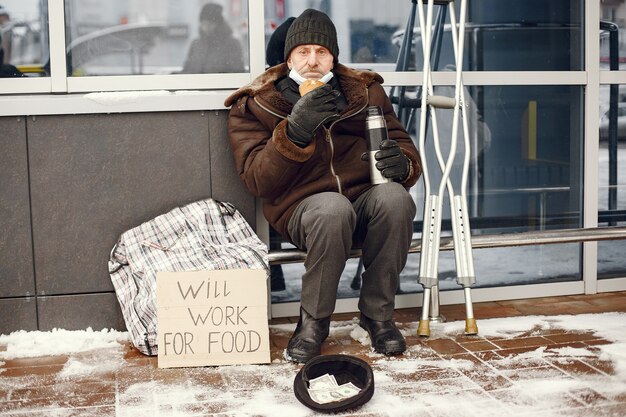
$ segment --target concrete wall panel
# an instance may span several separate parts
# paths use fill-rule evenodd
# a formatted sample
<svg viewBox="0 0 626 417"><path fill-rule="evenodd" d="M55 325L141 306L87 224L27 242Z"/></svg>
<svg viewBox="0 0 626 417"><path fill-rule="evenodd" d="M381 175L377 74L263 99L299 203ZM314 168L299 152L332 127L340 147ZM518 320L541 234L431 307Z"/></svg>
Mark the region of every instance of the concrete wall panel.
<svg viewBox="0 0 626 417"><path fill-rule="evenodd" d="M39 327L40 331L49 331L55 328L60 328L68 330L83 330L89 327L96 331L104 329L125 330L126 328L120 308L114 293L103 293L99 294L87 294L44 297L38 297Z"/></svg>
<svg viewBox="0 0 626 417"><path fill-rule="evenodd" d="M208 121L205 113L198 112L160 113L63 116L47 116L28 119L33 217L35 265L38 292L42 295L113 291L107 269L107 262L111 249L122 232L171 209L210 196L211 192L208 131Z"/></svg>
<svg viewBox="0 0 626 417"><path fill-rule="evenodd" d="M256 224L255 213L255 199L247 190L238 176L235 166L228 137L224 134L227 130L227 111L213 111L208 113L210 122L209 134L210 138L211 168L211 182L212 196L216 199L230 202L236 207L254 229Z"/></svg>
<svg viewBox="0 0 626 417"><path fill-rule="evenodd" d="M35 283L33 273L33 265L31 235L28 167L26 133L26 126L24 118L12 117L0 117L0 297L15 297L29 295L34 295Z"/></svg>
<svg viewBox="0 0 626 417"><path fill-rule="evenodd" d="M35 297L27 297L23 298L10 298L0 299L0 334L8 334L14 331L20 330L24 330L28 331L37 330L37 309Z"/></svg>

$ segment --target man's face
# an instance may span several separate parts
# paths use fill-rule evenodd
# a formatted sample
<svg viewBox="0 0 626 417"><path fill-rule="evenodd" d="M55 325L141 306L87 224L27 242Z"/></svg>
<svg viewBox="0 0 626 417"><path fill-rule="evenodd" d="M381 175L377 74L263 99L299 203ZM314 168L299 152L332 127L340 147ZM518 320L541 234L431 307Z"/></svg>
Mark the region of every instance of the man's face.
<svg viewBox="0 0 626 417"><path fill-rule="evenodd" d="M328 49L322 46L313 44L298 45L291 51L287 61L289 69L295 69L302 77L309 79L319 79L325 75L333 69L333 62L334 58Z"/></svg>

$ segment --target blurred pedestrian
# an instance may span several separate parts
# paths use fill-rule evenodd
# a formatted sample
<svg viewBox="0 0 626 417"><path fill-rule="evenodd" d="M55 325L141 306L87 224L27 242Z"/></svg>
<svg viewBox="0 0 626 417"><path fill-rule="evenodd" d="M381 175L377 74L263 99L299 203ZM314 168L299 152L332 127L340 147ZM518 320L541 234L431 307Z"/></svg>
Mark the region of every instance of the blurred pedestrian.
<svg viewBox="0 0 626 417"><path fill-rule="evenodd" d="M4 6L0 5L0 35L2 38L0 45L4 52L4 58L0 60L0 64L9 64L11 60L12 44L12 26L10 20L10 16L7 9Z"/></svg>
<svg viewBox="0 0 626 417"><path fill-rule="evenodd" d="M22 77L25 75L14 66L9 64L2 63L4 62L4 49L0 46L0 78L5 78ZM0 45L2 44L2 38L0 35Z"/></svg>
<svg viewBox="0 0 626 417"><path fill-rule="evenodd" d="M241 43L233 36L233 31L222 15L223 10L222 6L214 3L204 4L200 14L199 35L192 43L181 73L220 73L245 72Z"/></svg>

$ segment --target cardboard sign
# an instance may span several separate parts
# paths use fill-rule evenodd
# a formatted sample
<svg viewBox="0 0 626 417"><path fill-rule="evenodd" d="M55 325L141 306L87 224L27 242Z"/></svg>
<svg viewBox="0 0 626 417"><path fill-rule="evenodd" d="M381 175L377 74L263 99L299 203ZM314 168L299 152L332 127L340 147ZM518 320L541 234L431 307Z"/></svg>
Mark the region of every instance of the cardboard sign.
<svg viewBox="0 0 626 417"><path fill-rule="evenodd" d="M238 269L236 270L216 270L181 272L157 272L158 361L158 368L270 363L269 332L267 313L267 295L266 272L260 269Z"/></svg>

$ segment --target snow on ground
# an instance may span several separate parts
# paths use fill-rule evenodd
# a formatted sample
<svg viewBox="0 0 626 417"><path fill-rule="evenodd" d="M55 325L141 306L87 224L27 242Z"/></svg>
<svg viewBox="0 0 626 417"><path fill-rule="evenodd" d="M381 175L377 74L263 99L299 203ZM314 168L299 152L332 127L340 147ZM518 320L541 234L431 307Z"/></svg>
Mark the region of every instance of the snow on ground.
<svg viewBox="0 0 626 417"><path fill-rule="evenodd" d="M72 331L57 329L47 332L35 331L31 332L19 331L6 335L0 335L0 345L6 345L6 351L0 352L0 359L10 359L60 355L86 351L100 348L119 347L118 340L128 340L128 333L105 329L100 331L94 331L89 327L86 331Z"/></svg>
<svg viewBox="0 0 626 417"><path fill-rule="evenodd" d="M572 332L593 332L597 337L613 343L586 347L538 348L521 354L493 359L483 363L462 359L451 360L423 354L426 348L420 345L412 346L403 357L389 358L371 352L371 362L375 377L376 391L373 399L357 411L371 415L410 416L559 416L584 411L590 417L613 414L594 413L582 408L581 402L588 396L601 394L606 400L594 402L605 406L622 402L626 396L626 313L607 313L578 315L513 317L479 321L481 336L494 340L533 335L549 329L562 329ZM161 378L148 378L117 387L115 416L190 416L205 415L207 404L225 404L230 416L310 416L312 412L297 401L292 390L293 379L300 366L276 359L272 364L160 370ZM110 331L73 331L55 330L51 332L18 332L0 337L0 345L7 349L0 352L0 361L12 359L66 354L70 357L56 377L61 382L88 375L92 381L106 373L127 371L123 355L128 334ZM592 364L597 360L610 360L615 370L614 376L601 373L571 376L551 364L556 362L566 364L576 361ZM349 337L367 346L370 341L354 319L331 323L331 335ZM462 333L464 322L433 323L431 339L453 337ZM5 378L0 377L0 390L27 384L18 377ZM476 381L482 378L495 378L500 387L485 392ZM25 410L23 415L36 411L45 411L46 415L74 415L59 407L43 410ZM201 383L208 374L218 372L225 384ZM290 334L294 328L293 324L271 326L272 332ZM416 322L402 328L404 334L414 334ZM420 375L435 372L438 380L420 379ZM107 348L105 358L97 355L103 346Z"/></svg>

